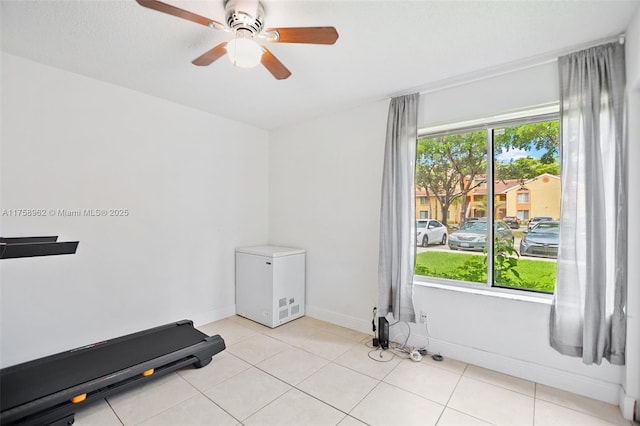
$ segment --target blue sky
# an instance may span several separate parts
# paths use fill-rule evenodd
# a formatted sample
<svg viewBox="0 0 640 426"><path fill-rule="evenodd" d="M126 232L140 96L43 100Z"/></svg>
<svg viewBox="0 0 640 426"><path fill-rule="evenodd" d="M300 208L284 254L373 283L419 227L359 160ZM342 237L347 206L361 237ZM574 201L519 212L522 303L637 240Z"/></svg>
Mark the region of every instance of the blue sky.
<svg viewBox="0 0 640 426"><path fill-rule="evenodd" d="M547 151L533 149L529 151L524 150L520 149L508 149L510 150L503 149L501 153L496 153L496 160L504 163L508 163L512 160L529 156L533 158L539 159Z"/></svg>

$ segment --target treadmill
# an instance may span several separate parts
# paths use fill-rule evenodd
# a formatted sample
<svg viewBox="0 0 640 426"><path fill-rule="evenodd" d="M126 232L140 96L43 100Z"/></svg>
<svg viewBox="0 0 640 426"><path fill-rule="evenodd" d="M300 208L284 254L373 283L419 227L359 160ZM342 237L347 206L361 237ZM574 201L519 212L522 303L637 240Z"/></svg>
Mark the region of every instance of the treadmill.
<svg viewBox="0 0 640 426"><path fill-rule="evenodd" d="M213 356L225 349L225 343L220 335L209 336L194 328L192 320L183 320L109 340L95 343L68 351L5 368L0 371L0 425L51 425L60 426L73 424L76 409L89 403L164 375L189 365L200 368L210 363Z"/></svg>

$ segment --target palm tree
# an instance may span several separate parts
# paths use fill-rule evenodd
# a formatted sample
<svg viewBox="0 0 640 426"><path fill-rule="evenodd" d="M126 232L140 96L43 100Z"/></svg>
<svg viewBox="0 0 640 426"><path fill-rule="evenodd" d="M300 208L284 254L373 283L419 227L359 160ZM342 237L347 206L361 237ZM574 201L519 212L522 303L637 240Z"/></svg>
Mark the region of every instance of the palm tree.
<svg viewBox="0 0 640 426"><path fill-rule="evenodd" d="M488 210L487 196L481 199L474 202L474 208L478 211L484 212L485 217ZM502 207L506 205L506 201L500 201L498 195L495 195L494 210L494 217L497 211Z"/></svg>

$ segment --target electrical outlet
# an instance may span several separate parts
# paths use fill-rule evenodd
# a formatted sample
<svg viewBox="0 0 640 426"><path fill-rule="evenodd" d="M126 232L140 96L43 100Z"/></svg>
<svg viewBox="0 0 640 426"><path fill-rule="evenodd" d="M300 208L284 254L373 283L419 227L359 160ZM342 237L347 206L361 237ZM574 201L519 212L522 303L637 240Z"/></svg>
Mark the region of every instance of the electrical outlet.
<svg viewBox="0 0 640 426"><path fill-rule="evenodd" d="M420 314L420 323L426 323L427 321L427 313L425 311L421 311Z"/></svg>

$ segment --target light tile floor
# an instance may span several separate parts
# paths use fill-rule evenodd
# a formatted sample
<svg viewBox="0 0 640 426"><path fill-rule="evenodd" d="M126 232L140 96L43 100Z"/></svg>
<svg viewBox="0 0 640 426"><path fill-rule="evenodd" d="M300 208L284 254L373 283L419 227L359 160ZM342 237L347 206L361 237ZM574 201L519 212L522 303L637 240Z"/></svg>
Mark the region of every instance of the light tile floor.
<svg viewBox="0 0 640 426"><path fill-rule="evenodd" d="M587 398L450 359L438 363L427 356L419 363L370 348L370 336L308 317L304 317L274 329L269 328L240 317L231 317L199 328L208 335L220 334L225 340L228 349L216 355L207 367L183 369L142 386L80 409L76 415L76 425L275 425L279 426L326 425L354 426L359 425L571 425L633 425L622 417L617 407Z"/></svg>

